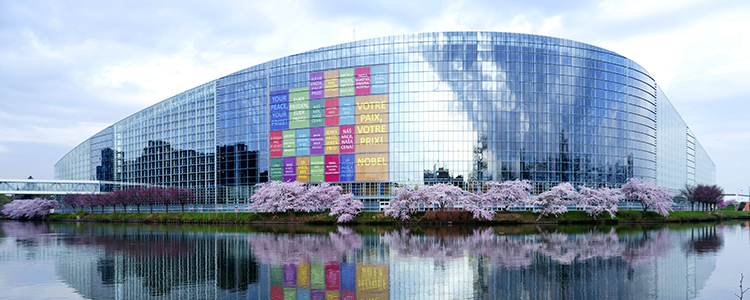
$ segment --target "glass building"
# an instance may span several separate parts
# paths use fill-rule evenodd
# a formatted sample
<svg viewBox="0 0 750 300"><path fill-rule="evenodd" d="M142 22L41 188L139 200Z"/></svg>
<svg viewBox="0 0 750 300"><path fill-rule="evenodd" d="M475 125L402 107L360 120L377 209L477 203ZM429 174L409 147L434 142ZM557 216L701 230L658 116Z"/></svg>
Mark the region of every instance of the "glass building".
<svg viewBox="0 0 750 300"><path fill-rule="evenodd" d="M650 74L636 63L616 53L584 43L544 36L496 32L440 32L390 36L334 45L273 60L232 73L158 103L112 125L72 150L55 165L55 179L120 181L194 188L200 203L246 203L255 184L272 180L333 183L365 200L366 209L378 209L381 199L389 198L395 186L447 182L472 191L480 189L481 182L530 179L537 194L563 181L579 185L617 187L633 176L676 190L687 184L715 183L715 165Z"/></svg>

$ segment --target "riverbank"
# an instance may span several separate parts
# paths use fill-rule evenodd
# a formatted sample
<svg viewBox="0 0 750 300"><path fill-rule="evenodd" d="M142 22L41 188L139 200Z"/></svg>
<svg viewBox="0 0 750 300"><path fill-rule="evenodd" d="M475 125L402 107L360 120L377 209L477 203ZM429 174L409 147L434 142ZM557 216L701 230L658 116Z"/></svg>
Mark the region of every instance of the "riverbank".
<svg viewBox="0 0 750 300"><path fill-rule="evenodd" d="M610 224L645 223L702 222L720 221L734 219L750 219L750 212L722 210L713 212L695 211L675 211L665 218L653 212L647 212L645 217L641 211L626 211L618 211L616 218L611 218L607 215L602 215L597 219L592 218L582 211L571 211L557 217L553 216L545 217L537 220L538 214L527 211L498 212L493 220L486 221L474 220L469 212L461 211L440 211L420 212L413 214L411 218L407 220L394 219L386 216L381 212L363 212L349 224L363 225L424 224L485 224L489 225L502 224ZM48 216L47 220L61 221L122 222L155 223L231 223L254 224L282 223L295 224L335 224L336 218L328 216L328 212L303 213L299 212L291 213L199 213L193 212L177 213L86 213L78 211L78 213L52 214Z"/></svg>

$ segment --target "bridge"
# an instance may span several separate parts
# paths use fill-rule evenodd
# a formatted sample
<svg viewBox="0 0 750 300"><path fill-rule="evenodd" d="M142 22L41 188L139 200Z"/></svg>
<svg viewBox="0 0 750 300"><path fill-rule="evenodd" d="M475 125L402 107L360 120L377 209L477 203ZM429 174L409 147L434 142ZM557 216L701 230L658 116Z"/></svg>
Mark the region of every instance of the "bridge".
<svg viewBox="0 0 750 300"><path fill-rule="evenodd" d="M63 180L48 180L26 179L19 180L13 179L0 179L0 194L27 195L53 195L76 194L97 194L109 191L135 186L149 186L146 184L104 181Z"/></svg>

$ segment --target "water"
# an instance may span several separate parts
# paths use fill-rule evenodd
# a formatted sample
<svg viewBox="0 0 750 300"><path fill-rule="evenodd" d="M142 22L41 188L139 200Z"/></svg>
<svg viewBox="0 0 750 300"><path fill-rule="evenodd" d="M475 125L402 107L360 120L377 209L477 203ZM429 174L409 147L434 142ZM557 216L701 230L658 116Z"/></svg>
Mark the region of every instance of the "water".
<svg viewBox="0 0 750 300"><path fill-rule="evenodd" d="M750 246L750 223L628 226L597 226L431 227L374 227L238 226L184 225L180 226L76 223L42 223L2 221L0 225L0 299L735 299L742 273L748 276L744 286L750 288L750 263L746 255Z"/></svg>

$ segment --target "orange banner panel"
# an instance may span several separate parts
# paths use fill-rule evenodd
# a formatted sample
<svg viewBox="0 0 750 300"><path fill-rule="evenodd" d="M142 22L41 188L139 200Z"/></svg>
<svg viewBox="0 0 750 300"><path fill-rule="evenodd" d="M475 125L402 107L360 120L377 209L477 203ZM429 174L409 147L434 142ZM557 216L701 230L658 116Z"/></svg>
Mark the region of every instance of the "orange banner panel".
<svg viewBox="0 0 750 300"><path fill-rule="evenodd" d="M325 71L324 74L324 78L327 79L334 78L338 78L339 76L339 70L332 70L330 71Z"/></svg>

